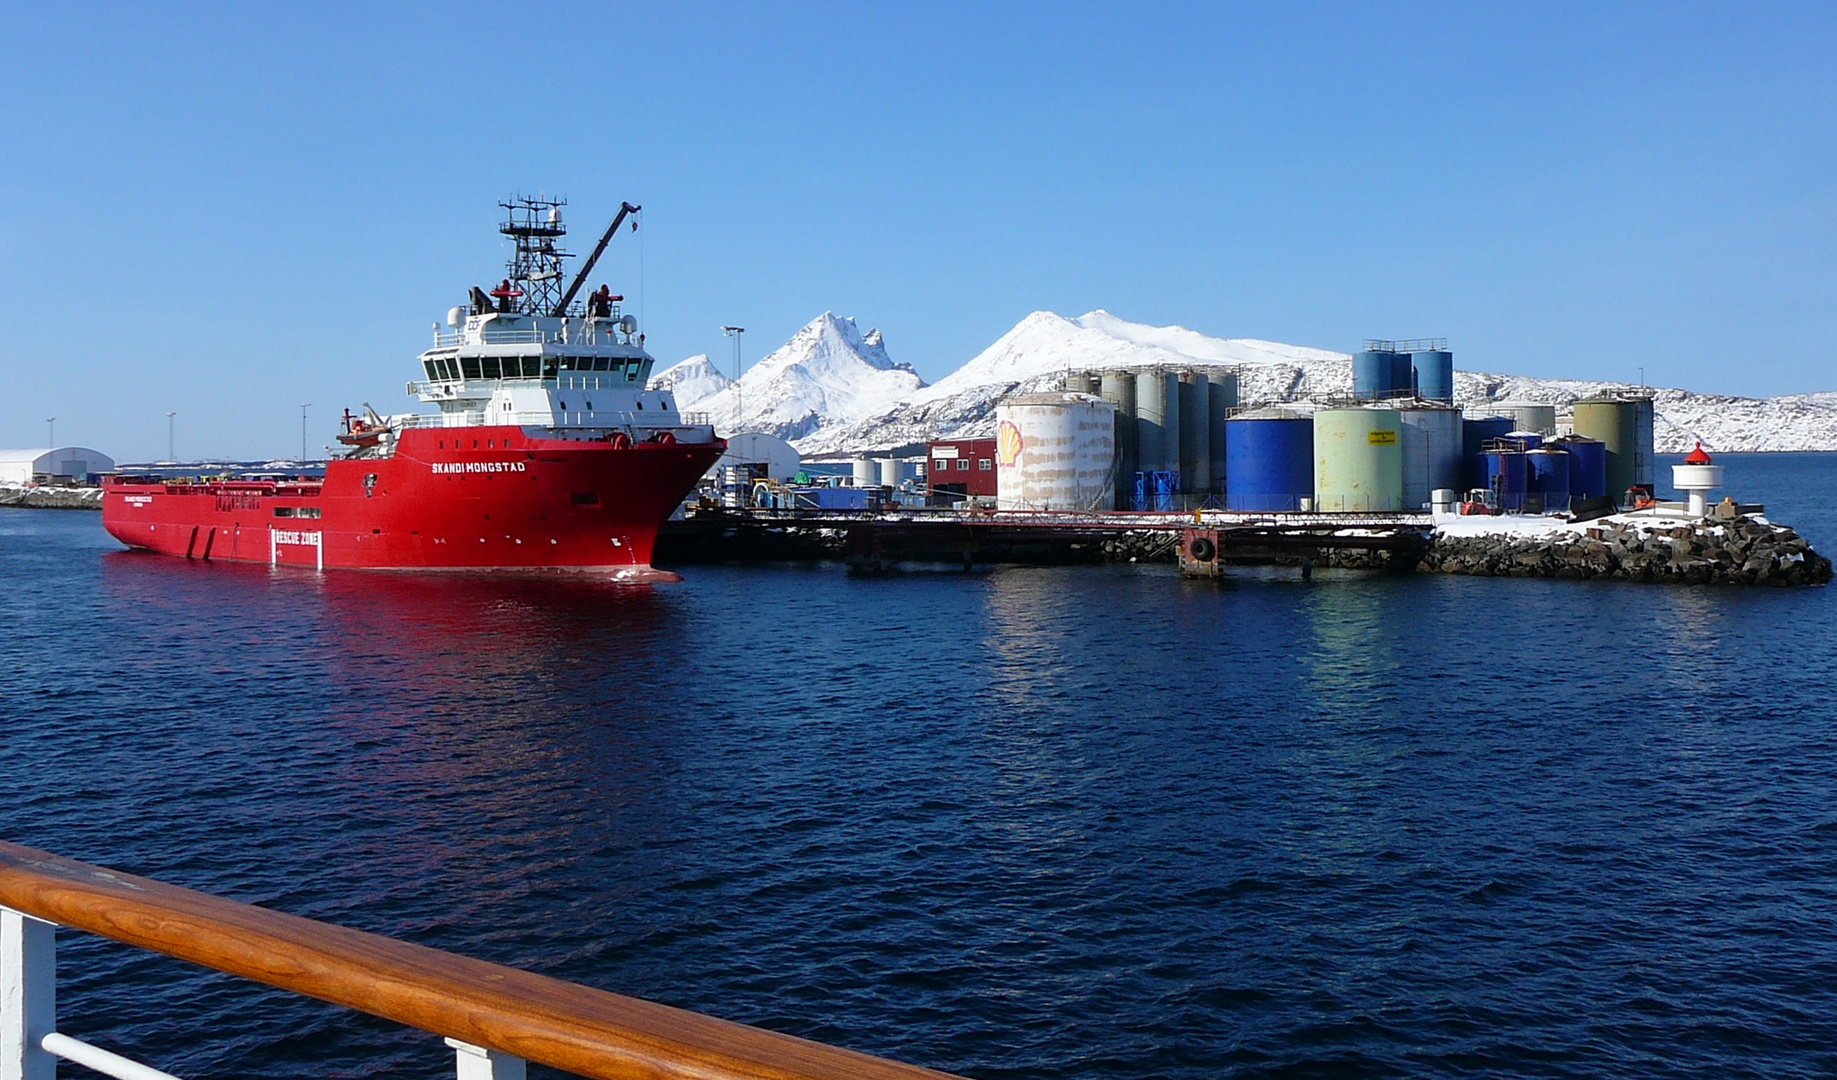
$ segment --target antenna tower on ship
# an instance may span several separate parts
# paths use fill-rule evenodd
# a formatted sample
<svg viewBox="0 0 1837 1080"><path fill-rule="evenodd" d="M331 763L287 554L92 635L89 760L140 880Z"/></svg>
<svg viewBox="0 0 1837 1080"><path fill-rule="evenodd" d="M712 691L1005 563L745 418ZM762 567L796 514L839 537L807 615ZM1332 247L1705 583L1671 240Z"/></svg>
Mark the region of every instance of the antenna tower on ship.
<svg viewBox="0 0 1837 1080"><path fill-rule="evenodd" d="M513 307L519 313L545 315L558 306L564 290L562 260L573 256L556 247L556 242L567 233L560 213L567 200L542 197L531 198L519 195L499 203L507 213L499 232L512 238L516 249L508 265L508 280L517 293Z"/></svg>

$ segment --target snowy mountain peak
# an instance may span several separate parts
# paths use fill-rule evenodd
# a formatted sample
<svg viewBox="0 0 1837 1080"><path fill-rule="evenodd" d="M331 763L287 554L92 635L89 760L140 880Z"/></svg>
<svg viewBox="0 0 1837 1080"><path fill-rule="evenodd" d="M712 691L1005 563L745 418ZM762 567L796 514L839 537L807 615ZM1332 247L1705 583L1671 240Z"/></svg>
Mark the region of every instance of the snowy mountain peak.
<svg viewBox="0 0 1837 1080"><path fill-rule="evenodd" d="M731 385L732 380L720 372L707 354L697 354L681 361L667 369L654 375L649 383L649 388L673 390L679 401L687 402L700 400L713 396Z"/></svg>
<svg viewBox="0 0 1837 1080"><path fill-rule="evenodd" d="M892 407L925 385L908 364L892 361L877 328L862 334L853 319L824 312L742 375L737 384L727 383L700 397L679 389L679 408L709 413L721 434L750 431L770 433L789 440L807 438L824 429L854 421Z"/></svg>

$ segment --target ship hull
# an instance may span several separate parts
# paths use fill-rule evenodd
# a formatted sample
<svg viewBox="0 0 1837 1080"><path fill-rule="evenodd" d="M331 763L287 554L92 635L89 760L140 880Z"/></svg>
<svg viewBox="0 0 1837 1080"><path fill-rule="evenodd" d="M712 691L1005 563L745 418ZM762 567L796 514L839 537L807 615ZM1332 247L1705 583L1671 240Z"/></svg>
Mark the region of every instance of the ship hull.
<svg viewBox="0 0 1837 1080"><path fill-rule="evenodd" d="M587 571L640 580L657 576L649 567L656 532L724 448L724 443L615 446L609 443L532 437L517 427L417 428L402 432L391 458L330 461L323 483L150 483L114 480L104 484L103 525L128 547L196 559L260 562L291 566L408 570Z"/></svg>

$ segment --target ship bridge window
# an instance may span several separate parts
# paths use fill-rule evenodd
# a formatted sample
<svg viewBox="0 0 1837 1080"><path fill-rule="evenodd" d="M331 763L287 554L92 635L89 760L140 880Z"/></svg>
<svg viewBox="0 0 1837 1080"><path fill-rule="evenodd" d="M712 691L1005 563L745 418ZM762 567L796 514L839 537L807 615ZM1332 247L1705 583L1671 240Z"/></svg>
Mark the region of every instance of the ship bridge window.
<svg viewBox="0 0 1837 1080"><path fill-rule="evenodd" d="M542 357L538 356L525 356L520 358L520 373L518 377L534 379L540 377Z"/></svg>
<svg viewBox="0 0 1837 1080"><path fill-rule="evenodd" d="M557 377L557 359L553 357L544 357L542 360L542 378L551 379Z"/></svg>
<svg viewBox="0 0 1837 1080"><path fill-rule="evenodd" d="M482 373L482 378L493 380L502 378L503 374L500 363L500 358L493 356L488 356L481 359Z"/></svg>
<svg viewBox="0 0 1837 1080"><path fill-rule="evenodd" d="M441 377L437 363L433 360L425 360L424 365L428 381L438 381Z"/></svg>
<svg viewBox="0 0 1837 1080"><path fill-rule="evenodd" d="M470 380L482 379L480 359L475 357L461 357L460 362L461 372L464 378Z"/></svg>

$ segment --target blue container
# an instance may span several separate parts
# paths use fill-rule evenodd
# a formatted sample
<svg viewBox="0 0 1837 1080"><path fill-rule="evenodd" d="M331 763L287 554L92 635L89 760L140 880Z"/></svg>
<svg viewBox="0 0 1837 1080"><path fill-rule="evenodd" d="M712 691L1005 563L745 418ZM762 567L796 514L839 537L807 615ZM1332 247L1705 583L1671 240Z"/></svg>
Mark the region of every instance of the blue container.
<svg viewBox="0 0 1837 1080"><path fill-rule="evenodd" d="M1490 439L1502 437L1516 426L1513 419L1501 417L1484 417L1463 420L1463 460L1467 462L1466 485L1469 489L1487 487L1487 467L1483 452L1483 444Z"/></svg>
<svg viewBox="0 0 1837 1080"><path fill-rule="evenodd" d="M815 504L819 509L834 510L864 510L868 508L868 489L847 487L825 487L814 489Z"/></svg>
<svg viewBox="0 0 1837 1080"><path fill-rule="evenodd" d="M1301 499L1311 498L1314 489L1313 420L1303 417L1249 417L1228 419L1225 424L1227 475L1225 502L1227 510L1253 512L1278 512L1299 510Z"/></svg>
<svg viewBox="0 0 1837 1080"><path fill-rule="evenodd" d="M1484 453L1486 481L1483 486L1495 493L1498 508L1509 513L1523 512L1528 479L1526 454L1513 451Z"/></svg>
<svg viewBox="0 0 1837 1080"><path fill-rule="evenodd" d="M1392 396L1396 389L1397 374L1396 364L1399 354L1381 351L1368 351L1355 354L1352 359L1354 398L1362 400L1374 400ZM1409 383L1406 375L1403 388L1408 389Z"/></svg>
<svg viewBox="0 0 1837 1080"><path fill-rule="evenodd" d="M1604 442L1579 436L1567 436L1553 443L1570 453L1569 493L1572 500L1607 496L1607 452Z"/></svg>
<svg viewBox="0 0 1837 1080"><path fill-rule="evenodd" d="M1533 501L1541 505L1530 507L1535 511L1550 513L1567 511L1570 499L1570 455L1561 448L1541 448L1525 453L1527 478L1526 487Z"/></svg>
<svg viewBox="0 0 1837 1080"><path fill-rule="evenodd" d="M1443 350L1417 352L1410 354L1415 383L1416 395L1426 400L1452 402L1454 396L1453 353Z"/></svg>
<svg viewBox="0 0 1837 1080"><path fill-rule="evenodd" d="M1173 500L1178 487L1178 470L1158 470L1148 473L1153 491L1153 509L1157 511L1170 511L1174 509Z"/></svg>

